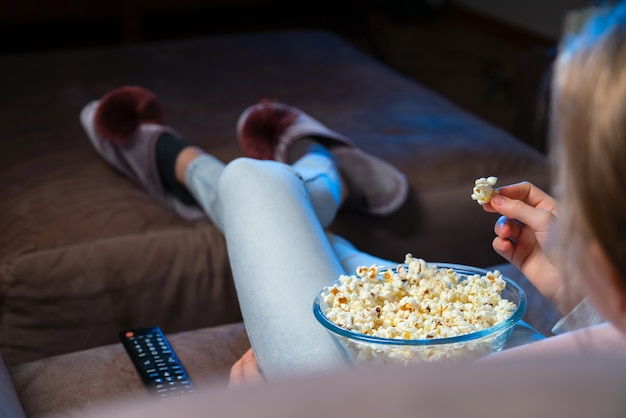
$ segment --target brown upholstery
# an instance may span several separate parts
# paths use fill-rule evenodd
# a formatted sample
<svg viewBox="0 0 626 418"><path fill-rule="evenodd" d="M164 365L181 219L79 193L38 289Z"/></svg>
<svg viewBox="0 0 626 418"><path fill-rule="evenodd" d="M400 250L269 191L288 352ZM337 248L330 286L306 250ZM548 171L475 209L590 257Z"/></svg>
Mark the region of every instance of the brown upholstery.
<svg viewBox="0 0 626 418"><path fill-rule="evenodd" d="M208 220L188 222L156 204L147 195L106 165L91 147L78 121L79 110L88 102L121 85L138 84L153 90L163 103L168 123L191 141L226 161L240 155L234 129L242 110L267 96L295 105L355 141L360 147L398 166L411 180L411 193L406 205L389 218L377 219L344 211L331 228L370 253L400 261L408 251L427 260L486 266L503 261L491 248L495 215L486 213L469 197L475 177L499 175L499 185L527 179L547 189L549 176L546 158L513 137L475 117L325 31L307 30L221 36L145 45L0 57L0 124L3 133L0 143L0 352L9 366L116 342L118 330L159 324L167 334L240 321L240 317L223 238Z"/></svg>
<svg viewBox="0 0 626 418"><path fill-rule="evenodd" d="M145 387L121 344L117 343L83 351L51 357L14 367L10 371L10 375L27 417L32 418L71 412L77 416L81 416L81 411L99 404L150 395ZM211 385L226 386L230 367L250 346L242 322L212 328L208 328L167 335L168 340L188 373L190 379L196 386Z"/></svg>

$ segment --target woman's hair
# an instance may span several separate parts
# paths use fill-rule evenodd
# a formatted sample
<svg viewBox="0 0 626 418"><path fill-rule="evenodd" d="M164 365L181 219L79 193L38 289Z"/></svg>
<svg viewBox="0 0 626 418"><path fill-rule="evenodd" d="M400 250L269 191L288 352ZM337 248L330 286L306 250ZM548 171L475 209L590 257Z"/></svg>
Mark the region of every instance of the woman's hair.
<svg viewBox="0 0 626 418"><path fill-rule="evenodd" d="M591 240L597 241L610 262L626 284L626 180L626 3L620 3L593 18L581 33L562 46L554 68L550 134L552 139L551 150L558 166L557 194L561 194L562 204L560 216L562 221L561 235L564 252L564 262L571 267L582 268L586 258L585 253Z"/></svg>

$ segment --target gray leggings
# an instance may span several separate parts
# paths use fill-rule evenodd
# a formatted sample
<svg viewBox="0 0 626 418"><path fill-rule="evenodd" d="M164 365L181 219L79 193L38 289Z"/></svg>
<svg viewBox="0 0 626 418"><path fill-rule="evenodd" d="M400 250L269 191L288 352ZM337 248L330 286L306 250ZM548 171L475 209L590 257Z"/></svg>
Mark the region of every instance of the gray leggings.
<svg viewBox="0 0 626 418"><path fill-rule="evenodd" d="M341 184L336 168L327 158L316 154L308 154L292 166L274 161L239 158L226 165L209 155L203 155L192 162L186 173L186 185L213 222L225 235L230 262L244 321L251 343L264 376L268 379L328 368L345 367L346 363L339 349L323 327L318 324L312 313L313 300L318 291L341 274L354 271L358 265L385 264L391 263L359 251L343 238L325 232L324 228L332 222L340 205Z"/></svg>

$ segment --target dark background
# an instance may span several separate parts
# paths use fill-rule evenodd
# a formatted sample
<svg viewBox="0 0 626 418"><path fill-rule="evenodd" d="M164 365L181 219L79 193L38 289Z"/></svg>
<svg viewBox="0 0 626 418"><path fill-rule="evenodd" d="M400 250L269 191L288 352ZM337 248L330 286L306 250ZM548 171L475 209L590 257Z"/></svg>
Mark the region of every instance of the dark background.
<svg viewBox="0 0 626 418"><path fill-rule="evenodd" d="M545 98L550 66L557 40L521 29L446 1L408 0L317 1L243 0L23 0L3 7L0 16L0 54L27 54L79 48L110 47L119 45L233 33L299 28L324 28L336 33L354 45L489 122L511 133L541 151L545 151Z"/></svg>

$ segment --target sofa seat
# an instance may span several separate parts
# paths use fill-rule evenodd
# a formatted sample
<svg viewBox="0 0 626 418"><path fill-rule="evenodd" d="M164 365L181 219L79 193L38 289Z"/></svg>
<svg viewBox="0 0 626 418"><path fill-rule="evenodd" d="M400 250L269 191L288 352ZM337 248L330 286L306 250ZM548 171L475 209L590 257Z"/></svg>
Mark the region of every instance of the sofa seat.
<svg viewBox="0 0 626 418"><path fill-rule="evenodd" d="M139 376L121 343L116 343L82 351L50 357L13 367L9 371L15 389L27 418L41 418L49 416L79 416L87 410L102 404L151 396ZM188 373L190 380L197 386L226 386L231 365L250 347L243 323L234 323L216 327L206 328L167 335L168 340Z"/></svg>

